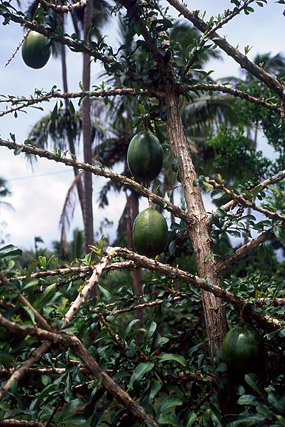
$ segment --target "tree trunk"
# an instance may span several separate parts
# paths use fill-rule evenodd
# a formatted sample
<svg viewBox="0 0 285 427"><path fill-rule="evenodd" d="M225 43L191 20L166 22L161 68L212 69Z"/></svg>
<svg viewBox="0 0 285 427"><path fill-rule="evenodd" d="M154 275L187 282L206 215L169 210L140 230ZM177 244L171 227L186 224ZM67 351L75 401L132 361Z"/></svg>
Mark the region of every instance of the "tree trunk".
<svg viewBox="0 0 285 427"><path fill-rule="evenodd" d="M135 250L133 243L132 234L133 224L135 219L139 212L139 206L138 197L137 193L132 191L128 196L126 191L127 203L127 230L128 246L131 250ZM141 282L142 278L142 268L135 268L132 273L133 280L134 294L138 295L142 294L142 286ZM138 309L134 311L134 315L136 319L140 319L137 325L139 328L143 328L145 324L144 319L144 314L143 309ZM137 334L137 342L141 342L143 339L143 334Z"/></svg>
<svg viewBox="0 0 285 427"><path fill-rule="evenodd" d="M83 199L84 213L83 217L84 223L84 244L86 253L90 251L89 246L94 244L93 218L92 195L92 174L88 172L84 172L84 186ZM92 164L91 133L90 101L89 97L86 97L82 103L82 125L83 143L84 163ZM83 54L83 74L82 81L84 90L89 92L90 86L90 56L87 54ZM83 28L85 41L88 36L86 33L91 21L92 2L88 1L84 11L84 26Z"/></svg>
<svg viewBox="0 0 285 427"><path fill-rule="evenodd" d="M217 273L215 256L206 257L213 252L213 246L210 231L210 223L203 202L201 192L199 186L193 186L193 180L197 177L195 170L189 151L183 128L179 111L179 96L173 88L169 87L166 92L166 103L168 108L167 119L167 129L171 144L174 157L179 156L179 173L182 180L185 200L191 223L188 227L188 234L193 246L198 274L201 278L205 278L215 285L220 286L220 278ZM201 293L210 353L212 357L214 352L221 349L222 342L227 330L227 324L225 312L225 308L221 299L206 291L202 291Z"/></svg>
<svg viewBox="0 0 285 427"><path fill-rule="evenodd" d="M61 55L62 75L63 89L64 93L68 93L68 80L67 76L66 53L66 48L64 44L61 44ZM75 154L74 135L72 131L69 127L67 130L67 134L69 150L72 154ZM82 218L84 214L83 203L83 189L81 179L77 183L77 191L81 209ZM66 114L70 113L69 112L69 107L68 98L64 98ZM63 35L65 31L64 26L64 14L60 16L62 31ZM74 166L73 169L75 178L79 172L78 168Z"/></svg>

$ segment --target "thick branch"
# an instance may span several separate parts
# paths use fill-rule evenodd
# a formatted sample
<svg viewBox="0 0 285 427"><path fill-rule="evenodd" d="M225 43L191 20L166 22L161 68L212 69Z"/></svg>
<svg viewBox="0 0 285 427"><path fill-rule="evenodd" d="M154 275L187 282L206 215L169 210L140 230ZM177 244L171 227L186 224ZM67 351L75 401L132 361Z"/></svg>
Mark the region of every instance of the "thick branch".
<svg viewBox="0 0 285 427"><path fill-rule="evenodd" d="M231 95L263 107L281 114L281 110L280 106L273 105L261 99L256 98L242 91L225 85L217 84L196 84L192 86L190 85L184 85L180 87L180 93L184 94L183 93L194 90L208 91L209 92L213 91L217 91Z"/></svg>
<svg viewBox="0 0 285 427"><path fill-rule="evenodd" d="M270 239L273 235L273 233L271 232L266 231L258 236L258 237L253 239L237 249L233 255L228 256L217 263L217 268L219 272L221 272L228 268L227 267L245 256L249 251L254 249L260 245L261 244Z"/></svg>
<svg viewBox="0 0 285 427"><path fill-rule="evenodd" d="M51 341L65 347L70 348L75 355L78 356L83 363L94 376L101 381L103 387L115 397L117 401L125 406L133 416L139 420L143 425L148 424L151 426L157 426L157 424L124 390L115 383L109 375L102 371L100 369L97 363L89 353L78 338L74 334L56 333L33 327L23 327L14 322L12 322L0 315L0 325L8 330L13 332L16 334L25 336L30 335L45 340Z"/></svg>
<svg viewBox="0 0 285 427"><path fill-rule="evenodd" d="M131 179L108 170L80 162L74 159L69 159L65 157L59 157L55 154L43 149L37 148L34 146L22 145L9 141L4 140L0 138L0 146L4 146L12 150L18 149L25 153L35 155L60 163L80 169L93 173L95 175L102 176L125 185L129 186L143 196L149 199L151 197L154 203L156 203L173 214L177 217L183 219L187 223L189 223L189 215L184 211L172 203L167 201L161 197L149 191L146 187Z"/></svg>
<svg viewBox="0 0 285 427"><path fill-rule="evenodd" d="M279 214L275 212L270 211L255 204L255 202L251 202L241 195L237 194L232 190L227 188L223 183L220 183L212 179L210 179L206 181L214 187L214 188L218 188L223 189L225 193L229 196L235 201L244 206L250 208L259 212L272 219L276 219L280 221L285 222L285 216ZM284 174L285 170L281 172ZM269 182L266 184L269 185ZM281 177L280 180L282 179Z"/></svg>
<svg viewBox="0 0 285 427"><path fill-rule="evenodd" d="M8 392L14 381L15 381L19 382L22 377L26 374L31 366L39 360L42 355L43 354L49 349L51 345L51 341L46 341L38 348L34 351L31 357L22 364L20 368L15 371L14 372L5 384L0 390L0 401L7 391ZM11 330L7 323L6 319L4 318L0 315L1 318L0 321L0 325L6 328ZM15 327L14 332L18 333L18 329L16 328ZM1 319L5 320L4 323L1 323ZM14 322L9 322L12 323Z"/></svg>
<svg viewBox="0 0 285 427"><path fill-rule="evenodd" d="M116 256L120 256L126 259L133 260L137 266L145 268L164 274L169 278L182 281L185 283L191 284L197 288L210 292L216 296L234 305L236 309L241 310L246 302L243 298L237 296L230 292L211 283L207 280L191 274L182 270L161 263L157 261L135 253L125 248L108 248L107 251L111 250L111 252L116 251ZM283 326L282 322L276 319L261 315L250 308L254 308L254 304L248 304L248 308L252 317L267 330L275 330L280 328Z"/></svg>
<svg viewBox="0 0 285 427"><path fill-rule="evenodd" d="M232 57L241 67L245 69L261 81L265 83L269 87L283 100L284 94L284 86L275 78L268 73L263 69L248 59L248 57L242 54L235 48L227 42L225 38L220 36L217 32L211 32L211 27L200 18L197 13L189 10L186 5L177 0L166 0L198 29L203 33L207 33L212 41L224 51L228 55Z"/></svg>
<svg viewBox="0 0 285 427"><path fill-rule="evenodd" d="M71 304L70 308L65 315L63 319L62 328L63 328L69 323L71 319L79 309L80 307L85 301L95 285L97 284L100 276L108 264L110 264L112 254L111 253L106 256L104 256L100 262L94 267L93 272L91 276L83 288L79 293L76 299Z"/></svg>

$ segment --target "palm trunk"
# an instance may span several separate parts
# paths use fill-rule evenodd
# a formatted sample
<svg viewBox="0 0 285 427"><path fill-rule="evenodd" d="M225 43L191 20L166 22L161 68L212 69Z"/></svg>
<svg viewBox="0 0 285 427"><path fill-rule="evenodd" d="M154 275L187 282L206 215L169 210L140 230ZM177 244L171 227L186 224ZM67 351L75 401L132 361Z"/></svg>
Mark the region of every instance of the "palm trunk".
<svg viewBox="0 0 285 427"><path fill-rule="evenodd" d="M62 75L63 89L64 93L68 93L68 80L67 76L66 53L66 49L64 44L61 44L61 55ZM74 135L71 129L68 127L67 132L69 151L73 154L75 154ZM77 191L81 209L82 218L84 214L83 203L83 189L81 179L77 183ZM66 114L69 112L69 108L68 99L64 98ZM61 17L61 22L62 32L64 35L64 13ZM78 174L80 170L76 167L73 167L74 174L75 178Z"/></svg>
<svg viewBox="0 0 285 427"><path fill-rule="evenodd" d="M84 172L84 184L83 201L84 213L83 217L84 223L84 244L86 253L90 251L89 246L94 244L93 218L92 195L92 174L88 172ZM82 123L83 145L84 163L92 164L91 133L90 101L89 97L86 97L82 103ZM83 54L83 78L82 76L83 87L85 91L89 91L90 87L90 56L86 54ZM91 21L92 2L88 0L84 13L84 35L86 39L86 33Z"/></svg>
<svg viewBox="0 0 285 427"><path fill-rule="evenodd" d="M132 230L134 221L139 212L139 206L138 197L137 193L131 191L131 195L127 196L127 229L128 247L134 250L134 247L132 237ZM133 279L134 295L142 295L142 286L141 282L142 278L142 268L135 268L132 273ZM139 328L143 328L145 323L144 320L144 313L142 308L141 308L134 311L134 315L136 319L140 319L137 325ZM143 334L137 334L137 342L141 342L143 339Z"/></svg>

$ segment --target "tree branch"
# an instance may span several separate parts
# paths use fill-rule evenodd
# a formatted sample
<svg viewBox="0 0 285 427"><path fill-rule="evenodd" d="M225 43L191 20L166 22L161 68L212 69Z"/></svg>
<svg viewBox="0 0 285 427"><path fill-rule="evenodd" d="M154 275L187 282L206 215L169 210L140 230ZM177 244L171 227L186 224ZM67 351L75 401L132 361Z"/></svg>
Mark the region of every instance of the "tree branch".
<svg viewBox="0 0 285 427"><path fill-rule="evenodd" d="M67 93L54 92L48 93L42 96L18 99L14 98L0 99L0 103L4 103L21 104L16 107L5 110L0 112L0 117L9 114L19 111L30 106L36 105L36 104L48 101L52 99L74 99L78 98L80 99L85 95L91 98L95 98L115 96L147 96L151 94L151 92L146 90L138 90L131 88L124 88L122 89L109 89L89 91L79 92L65 92Z"/></svg>
<svg viewBox="0 0 285 427"><path fill-rule="evenodd" d="M180 93L184 94L183 93L194 90L198 90L210 92L211 91L217 91L231 95L255 104L266 108L279 114L281 114L281 108L278 106L269 103L263 100L254 97L242 91L225 85L217 84L196 84L192 86L190 85L184 85L180 87Z"/></svg>
<svg viewBox="0 0 285 427"><path fill-rule="evenodd" d="M47 8L53 9L56 12L62 13L69 12L79 9L84 8L86 5L88 0L80 0L75 3L71 5L62 5L54 4L45 0L40 0L40 3Z"/></svg>
<svg viewBox="0 0 285 427"><path fill-rule="evenodd" d="M206 181L214 187L212 188L218 188L223 189L226 194L230 196L233 200L246 207L252 208L252 209L257 211L272 219L276 219L280 221L285 222L285 216L279 214L275 212L270 211L255 204L255 202L251 202L241 195L237 194L232 190L227 188L223 183L218 182L213 179L210 179ZM285 174L285 171L282 171L282 174ZM252 188L251 192L254 190ZM266 184L269 185L269 182ZM278 179L281 180L282 178Z"/></svg>
<svg viewBox="0 0 285 427"><path fill-rule="evenodd" d="M267 186L271 184L271 185L276 183L279 182L285 178L285 170L282 170L273 176L266 179L262 182L256 185L254 188L248 190L250 192L252 192L256 187L260 187L262 189L266 188ZM232 200L228 202L225 205L221 206L221 209L226 212L227 212L234 207L233 206L236 204L236 200Z"/></svg>
<svg viewBox="0 0 285 427"><path fill-rule="evenodd" d="M100 370L99 366L80 341L75 335L64 333L56 333L33 327L23 327L14 322L12 322L0 315L0 326L16 334L24 336L31 335L43 340L48 340L45 345L50 344L50 341L71 349L74 354L79 357L82 362L87 368L97 379L101 380L102 386L115 397L118 402L124 405L125 408L129 410L129 412L143 424L148 424L152 426L158 427L157 423L120 387L116 384L108 374Z"/></svg>
<svg viewBox="0 0 285 427"><path fill-rule="evenodd" d="M145 268L164 274L171 279L180 280L186 283L191 284L197 288L210 292L235 306L240 311L246 303L246 300L218 286L214 285L207 280L191 274L182 270L170 266L166 264L163 264L157 261L135 253L125 248L121 248L108 248L106 252L111 251L112 254L115 249L116 256L120 256L126 259L133 260L137 266ZM275 330L283 327L283 322L268 316L264 316L250 309L254 308L254 304L247 303L250 314L265 330Z"/></svg>
<svg viewBox="0 0 285 427"><path fill-rule="evenodd" d="M5 15L10 18L12 22L18 23L25 26L30 29L42 34L47 37L67 46L72 50L76 52L81 52L90 55L91 57L101 61L101 62L110 64L115 62L116 65L119 70L123 71L122 65L117 61L115 61L114 56L109 57L89 47L88 43L79 43L70 38L64 37L57 33L50 30L45 29L44 27L37 24L33 21L23 18L15 14L10 11L4 10L6 11L1 12L1 16Z"/></svg>
<svg viewBox="0 0 285 427"><path fill-rule="evenodd" d="M284 98L284 86L275 78L268 73L263 69L248 59L245 55L241 54L238 50L228 43L226 39L222 37L216 32L211 32L211 27L200 18L199 18L198 14L188 9L185 4L182 3L178 0L167 0L169 4L170 4L178 11L197 28L203 33L208 33L211 40L238 63L241 67L245 69L269 87L279 96L281 100Z"/></svg>
<svg viewBox="0 0 285 427"><path fill-rule="evenodd" d="M0 392L0 401L4 395L8 392L14 381L15 381L19 382L22 377L26 374L31 366L39 360L42 355L43 354L51 347L51 343L50 341L46 341L38 348L33 352L32 356L23 363L19 369L15 370L4 386L1 387ZM7 320L1 316L3 315L0 315L0 325L4 327L9 330L11 330L7 323L8 321L9 323L8 319L7 322L1 323L1 319L6 321ZM16 328L15 327L14 332L18 333L18 329Z"/></svg>
<svg viewBox="0 0 285 427"><path fill-rule="evenodd" d="M3 146L13 150L17 149L28 154L36 155L56 162L65 164L65 165L74 167L75 166L80 169L90 172L96 175L105 177L117 182L119 182L124 185L129 186L143 196L149 199L151 197L153 201L168 211L173 213L176 217L180 218L189 224L190 219L189 214L172 203L167 201L161 197L149 191L146 187L131 179L108 170L108 171L101 167L96 167L89 164L83 163L76 160L57 156L57 155L46 150L41 149L34 146L22 145L9 141L4 140L0 138L0 146Z"/></svg>
<svg viewBox="0 0 285 427"><path fill-rule="evenodd" d="M237 249L233 255L228 256L217 263L217 268L219 272L220 273L225 270L226 270L228 266L233 264L236 261L244 257L249 251L254 249L269 239L273 236L273 233L271 232L266 231L258 236L258 237L253 239Z"/></svg>

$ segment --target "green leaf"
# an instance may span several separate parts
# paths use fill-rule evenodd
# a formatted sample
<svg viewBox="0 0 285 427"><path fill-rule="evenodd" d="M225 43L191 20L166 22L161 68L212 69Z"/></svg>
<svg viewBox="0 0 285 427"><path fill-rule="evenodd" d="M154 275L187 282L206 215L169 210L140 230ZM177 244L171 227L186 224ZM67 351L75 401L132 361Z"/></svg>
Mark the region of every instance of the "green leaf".
<svg viewBox="0 0 285 427"><path fill-rule="evenodd" d="M145 347L150 346L152 342L153 336L156 330L157 326L157 325L154 321L150 321L146 326L146 333L144 343L145 341Z"/></svg>
<svg viewBox="0 0 285 427"><path fill-rule="evenodd" d="M212 190L213 190L213 185L207 182L208 181L203 181L204 188L207 193Z"/></svg>
<svg viewBox="0 0 285 427"><path fill-rule="evenodd" d="M0 365L3 365L6 369L11 368L12 363L14 359L14 357L9 354L8 354L4 352L0 352Z"/></svg>
<svg viewBox="0 0 285 427"><path fill-rule="evenodd" d="M157 393L158 393L162 386L160 382L154 379L152 379L150 385L149 401L153 400Z"/></svg>
<svg viewBox="0 0 285 427"><path fill-rule="evenodd" d="M36 302L36 304L35 304L37 308L41 308L45 306L50 302L53 297L55 293L56 287L56 283L49 285L44 291Z"/></svg>
<svg viewBox="0 0 285 427"><path fill-rule="evenodd" d="M157 420L159 424L165 425L165 424L169 425L173 427L182 427L182 425L179 421L174 414L170 413L166 414L161 414L158 418L158 420Z"/></svg>
<svg viewBox="0 0 285 427"><path fill-rule="evenodd" d="M75 112L75 109L73 104L71 100L69 102L69 109L71 116L74 116Z"/></svg>
<svg viewBox="0 0 285 427"><path fill-rule="evenodd" d="M222 189L216 189L212 191L211 196L213 200L220 200L227 196L226 195L225 191Z"/></svg>
<svg viewBox="0 0 285 427"><path fill-rule="evenodd" d="M125 331L124 338L124 339L128 339L127 338L133 326L134 325L139 322L139 319L135 319L131 321L128 325Z"/></svg>
<svg viewBox="0 0 285 427"><path fill-rule="evenodd" d="M185 367L187 365L187 361L186 360L183 356L175 354L165 353L161 353L158 358L161 360L166 361L175 361L179 363L180 364Z"/></svg>
<svg viewBox="0 0 285 427"><path fill-rule="evenodd" d="M216 215L221 218L223 218L227 215L226 212L221 209L217 209L216 211Z"/></svg>
<svg viewBox="0 0 285 427"><path fill-rule="evenodd" d="M197 416L194 411L190 411L188 412L187 412L184 422L184 427L191 427L193 425L197 418Z"/></svg>
<svg viewBox="0 0 285 427"><path fill-rule="evenodd" d="M282 230L281 227L277 226L279 225L274 225L273 230L273 232L276 237L276 238L280 238L282 234Z"/></svg>
<svg viewBox="0 0 285 427"><path fill-rule="evenodd" d="M18 148L14 150L14 155L16 156L21 154L23 150L23 148Z"/></svg>
<svg viewBox="0 0 285 427"><path fill-rule="evenodd" d="M263 398L265 397L264 391L259 378L256 374L252 373L250 373L245 375L245 380L248 385L257 393Z"/></svg>
<svg viewBox="0 0 285 427"><path fill-rule="evenodd" d="M35 315L31 308L28 306L23 306L23 308L29 315L31 319L33 324L35 325L36 323L35 319Z"/></svg>
<svg viewBox="0 0 285 427"><path fill-rule="evenodd" d="M9 260L17 257L22 255L22 250L15 247L14 245L10 244L5 246L0 249L0 259L4 258L7 260Z"/></svg>
<svg viewBox="0 0 285 427"><path fill-rule="evenodd" d="M241 405L250 405L257 406L255 405L259 402L258 401L255 396L249 395L243 395L238 399L237 403Z"/></svg>
<svg viewBox="0 0 285 427"><path fill-rule="evenodd" d="M51 121L54 122L57 117L58 113L58 107L57 103L56 103L53 110L51 114Z"/></svg>
<svg viewBox="0 0 285 427"><path fill-rule="evenodd" d="M31 288L32 288L38 285L38 279L34 278L28 278L30 279L26 279L23 283L22 288L21 286L21 291L26 291Z"/></svg>
<svg viewBox="0 0 285 427"><path fill-rule="evenodd" d="M129 388L132 387L133 383L142 379L144 376L146 374L153 369L154 365L154 363L146 362L148 363L140 363L135 369L130 379L129 386Z"/></svg>
<svg viewBox="0 0 285 427"><path fill-rule="evenodd" d="M157 412L159 414L160 414L168 410L177 406L181 406L183 402L182 401L181 399L175 396L168 396L159 406Z"/></svg>
<svg viewBox="0 0 285 427"><path fill-rule="evenodd" d="M279 396L277 392L273 390L270 390L268 394L268 401L272 407L278 411L281 415L285 415L285 396Z"/></svg>
<svg viewBox="0 0 285 427"><path fill-rule="evenodd" d="M111 293L100 285L98 283L98 287L100 291L108 302L110 301L112 297Z"/></svg>

